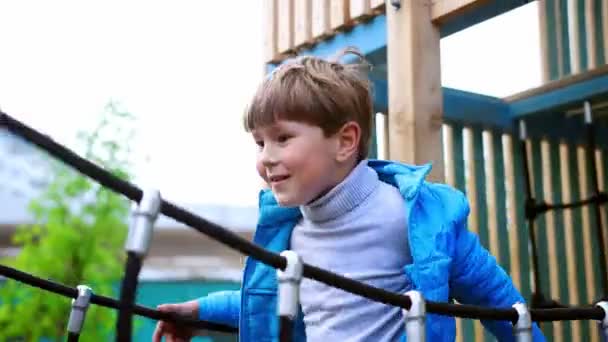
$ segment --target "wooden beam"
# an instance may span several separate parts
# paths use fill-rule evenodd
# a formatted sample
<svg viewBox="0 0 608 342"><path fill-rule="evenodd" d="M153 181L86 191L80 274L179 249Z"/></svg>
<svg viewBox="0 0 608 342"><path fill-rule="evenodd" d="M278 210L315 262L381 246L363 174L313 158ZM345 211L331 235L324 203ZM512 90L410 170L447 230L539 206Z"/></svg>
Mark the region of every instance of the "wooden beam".
<svg viewBox="0 0 608 342"><path fill-rule="evenodd" d="M489 0L437 0L432 3L431 9L431 13L433 22L438 23L444 22L454 17L459 16L476 7L482 5L489 3Z"/></svg>
<svg viewBox="0 0 608 342"><path fill-rule="evenodd" d="M389 159L415 164L433 163L433 170L428 178L434 181L444 180L442 141L441 131L442 127L442 101L440 67L440 29L431 22L431 9L426 0L415 0L411 1L403 1L399 10L387 5L387 48L389 115Z"/></svg>

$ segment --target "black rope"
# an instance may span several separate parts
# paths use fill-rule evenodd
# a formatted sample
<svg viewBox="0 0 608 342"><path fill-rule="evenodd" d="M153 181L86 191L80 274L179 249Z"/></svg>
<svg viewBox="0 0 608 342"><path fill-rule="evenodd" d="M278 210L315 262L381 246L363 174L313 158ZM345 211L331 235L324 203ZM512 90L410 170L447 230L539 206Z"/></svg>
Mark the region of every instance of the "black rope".
<svg viewBox="0 0 608 342"><path fill-rule="evenodd" d="M290 342L292 341L293 333L293 328L294 322L288 317L284 316L280 316L279 319L279 341L282 342Z"/></svg>
<svg viewBox="0 0 608 342"><path fill-rule="evenodd" d="M116 177L112 174L57 143L47 136L43 135L0 111L0 125L6 125L9 130L40 147L53 156L114 191L119 193L138 203L142 196L142 191L130 183ZM256 245L228 230L204 219L173 204L163 200L160 211L167 216L187 225L208 236L244 254L275 268L285 269L286 263L285 258ZM412 305L409 297L399 294L389 292L309 265L304 264L303 275L326 284L367 298L375 301L407 309ZM516 309L497 309L466 305L459 305L427 301L427 311L431 313L484 320L503 320L515 322L517 318ZM551 320L552 315L547 313L546 319Z"/></svg>
<svg viewBox="0 0 608 342"><path fill-rule="evenodd" d="M534 200L530 197L531 201L526 203L526 218L534 218L540 214L552 210L572 209L584 206L590 204L596 204L600 205L608 202L608 196L606 193L597 191L597 193L586 199L581 200L569 203L550 204L543 201L539 203L534 203Z"/></svg>
<svg viewBox="0 0 608 342"><path fill-rule="evenodd" d="M76 333L70 332L69 331L67 337L66 341L69 342L77 342L79 341L79 337L80 335Z"/></svg>
<svg viewBox="0 0 608 342"><path fill-rule="evenodd" d="M601 207L599 202L595 200L593 207L594 209L596 234L599 252L600 262L599 261L601 280L602 292L602 296L608 296L608 285L607 287L608 276L605 246L604 245L604 233L602 228ZM586 127L588 139L588 145L586 149L587 159L590 164L591 162L591 172L592 190L594 197L598 197L602 195L599 189L597 165L595 157L595 152L596 148L595 137L592 120L590 122L586 122Z"/></svg>
<svg viewBox="0 0 608 342"><path fill-rule="evenodd" d="M121 307L117 320L116 328L117 330L116 341L123 342L127 342L131 341L132 321L133 307L135 300L139 274L142 264L141 258L133 252L128 252L125 268L125 275L123 279L121 287L120 302Z"/></svg>
<svg viewBox="0 0 608 342"><path fill-rule="evenodd" d="M528 208L535 203L532 197L530 170L525 139L520 139L520 147L523 158L523 166L525 185L525 194L526 198L525 202L526 214L528 225L529 240L531 244L532 256L532 262L534 283L533 298L534 299L539 297L544 298L542 291L539 266L535 224L534 217L528 216ZM538 307L533 299L531 307Z"/></svg>
<svg viewBox="0 0 608 342"><path fill-rule="evenodd" d="M155 320L161 320L171 322L182 326L186 326L194 328L229 333L237 333L235 328L221 324L204 321L195 320L191 318L179 316L178 314L163 312L138 305L134 305L133 311L135 314ZM34 287L70 298L78 298L78 290L52 281L40 278L4 265L0 264L0 275ZM90 302L94 304L118 310L121 308L120 303L113 299L108 297L92 294Z"/></svg>

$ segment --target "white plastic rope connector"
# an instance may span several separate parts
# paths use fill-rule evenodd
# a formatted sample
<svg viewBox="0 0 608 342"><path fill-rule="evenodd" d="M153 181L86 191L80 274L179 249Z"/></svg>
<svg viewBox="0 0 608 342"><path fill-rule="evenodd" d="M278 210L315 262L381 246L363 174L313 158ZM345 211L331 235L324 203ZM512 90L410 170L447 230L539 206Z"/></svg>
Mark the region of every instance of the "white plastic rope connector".
<svg viewBox="0 0 608 342"><path fill-rule="evenodd" d="M425 327L426 313L426 306L424 298L420 291L409 291L404 294L409 297L411 301L411 306L409 310L403 309L403 313L405 318L407 342L421 342L426 341L426 331Z"/></svg>
<svg viewBox="0 0 608 342"><path fill-rule="evenodd" d="M141 257L147 254L151 240L154 225L159 213L162 200L159 190L153 189L147 189L143 191L143 195L138 205L133 204L131 213L132 217L125 248L128 252L132 252Z"/></svg>
<svg viewBox="0 0 608 342"><path fill-rule="evenodd" d="M518 319L514 326L514 334L517 342L532 342L532 321L530 313L526 305L522 303L517 303L512 306L518 313Z"/></svg>
<svg viewBox="0 0 608 342"><path fill-rule="evenodd" d="M67 329L69 333L80 334L85 319L86 313L90 303L90 299L92 295L92 289L84 285L77 285L78 293L78 297L72 300L72 309L69 316L68 325Z"/></svg>
<svg viewBox="0 0 608 342"><path fill-rule="evenodd" d="M526 125L524 120L520 120L519 123L519 137L521 141L523 141L527 139L527 136Z"/></svg>
<svg viewBox="0 0 608 342"><path fill-rule="evenodd" d="M584 104L584 116L585 124L591 124L592 122L592 115L591 106L589 101L585 101Z"/></svg>
<svg viewBox="0 0 608 342"><path fill-rule="evenodd" d="M596 306L600 307L604 312L604 316L602 320L600 322L601 331L603 339L604 342L608 341L608 301L601 301L596 304Z"/></svg>
<svg viewBox="0 0 608 342"><path fill-rule="evenodd" d="M300 284L303 273L303 263L298 254L290 250L285 250L280 255L286 258L286 265L285 270L277 269L278 288L279 292L278 307L278 315L281 316L287 317L293 320L296 316L298 312L299 294Z"/></svg>

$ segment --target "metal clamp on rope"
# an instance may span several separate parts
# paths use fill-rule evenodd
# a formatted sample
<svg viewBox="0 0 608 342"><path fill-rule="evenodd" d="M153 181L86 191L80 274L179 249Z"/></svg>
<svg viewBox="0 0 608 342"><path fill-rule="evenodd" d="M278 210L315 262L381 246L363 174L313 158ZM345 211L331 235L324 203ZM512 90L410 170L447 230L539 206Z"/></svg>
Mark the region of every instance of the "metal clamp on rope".
<svg viewBox="0 0 608 342"><path fill-rule="evenodd" d="M303 273L303 263L298 254L293 251L287 250L281 253L280 255L286 258L286 265L285 270L277 269L277 277L279 285L279 294L278 315L288 317L293 320L296 316L298 312L299 292L299 288Z"/></svg>
<svg viewBox="0 0 608 342"><path fill-rule="evenodd" d="M420 292L416 291L409 291L404 294L409 297L411 301L411 306L409 310L403 309L403 313L405 318L407 342L418 342L425 341L426 332L425 327L426 306L424 298Z"/></svg>
<svg viewBox="0 0 608 342"><path fill-rule="evenodd" d="M69 333L80 334L89 305L92 294L92 289L84 285L77 285L78 293L78 297L72 300L72 309L70 313L67 329Z"/></svg>
<svg viewBox="0 0 608 342"><path fill-rule="evenodd" d="M518 313L518 319L514 327L514 334L517 342L532 342L532 321L530 313L526 305L522 303L517 303L512 306Z"/></svg>
<svg viewBox="0 0 608 342"><path fill-rule="evenodd" d="M584 104L584 116L585 124L592 124L592 117L591 106L589 102L590 101L585 101Z"/></svg>
<svg viewBox="0 0 608 342"><path fill-rule="evenodd" d="M596 306L600 307L604 312L604 316L602 320L600 322L600 326L602 331L603 341L608 341L608 301L601 301L596 304Z"/></svg>
<svg viewBox="0 0 608 342"><path fill-rule="evenodd" d="M519 137L521 141L523 141L527 139L527 136L526 125L524 120L520 120L519 123Z"/></svg>
<svg viewBox="0 0 608 342"><path fill-rule="evenodd" d="M125 248L128 252L132 252L141 257L147 254L151 240L153 227L159 213L162 200L159 191L154 189L147 189L143 191L143 195L138 205L132 205L132 217Z"/></svg>

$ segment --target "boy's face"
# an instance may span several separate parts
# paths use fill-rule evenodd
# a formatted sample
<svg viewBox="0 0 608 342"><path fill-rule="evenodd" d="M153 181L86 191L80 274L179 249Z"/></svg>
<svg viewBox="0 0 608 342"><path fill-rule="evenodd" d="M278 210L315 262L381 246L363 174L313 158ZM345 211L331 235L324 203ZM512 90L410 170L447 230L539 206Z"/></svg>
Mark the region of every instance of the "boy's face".
<svg viewBox="0 0 608 342"><path fill-rule="evenodd" d="M325 137L321 128L304 123L284 120L277 120L274 124L258 128L251 132L258 147L256 167L258 172L271 188L280 206L293 206L304 205L317 198L335 185L339 166L336 157L339 146L338 138L332 137Z"/></svg>

